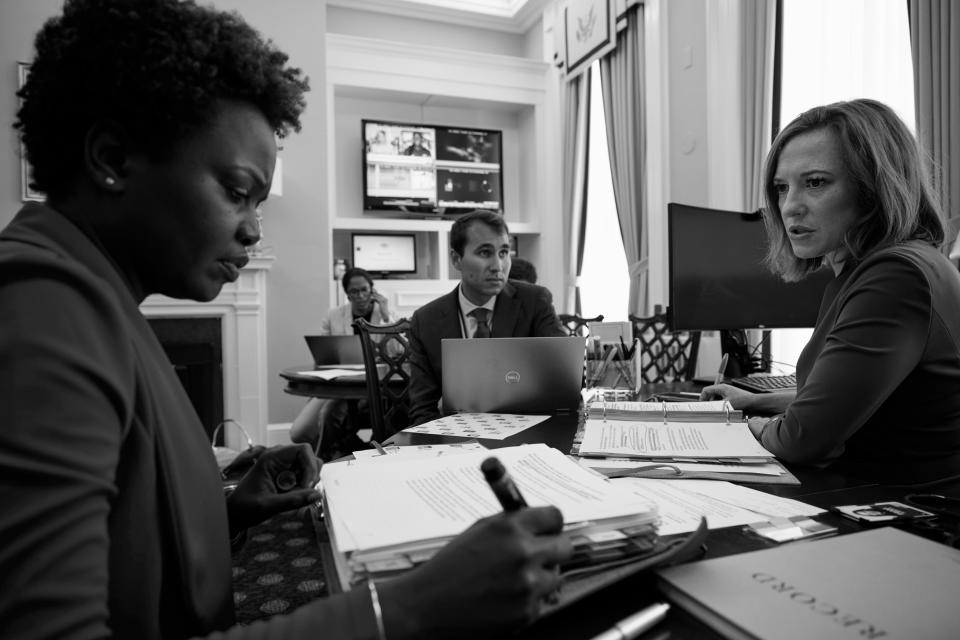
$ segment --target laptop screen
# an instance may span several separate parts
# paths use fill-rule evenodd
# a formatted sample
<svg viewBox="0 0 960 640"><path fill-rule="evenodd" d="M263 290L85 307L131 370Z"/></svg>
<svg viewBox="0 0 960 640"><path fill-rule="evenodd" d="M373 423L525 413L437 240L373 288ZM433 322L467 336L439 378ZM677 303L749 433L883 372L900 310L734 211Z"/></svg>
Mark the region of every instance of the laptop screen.
<svg viewBox="0 0 960 640"><path fill-rule="evenodd" d="M315 366L343 365L348 364L363 364L363 357L359 335L335 336L328 335L316 336L307 335L305 339L313 357Z"/></svg>
<svg viewBox="0 0 960 640"><path fill-rule="evenodd" d="M523 338L448 339L441 340L443 405L445 412L560 413L576 411L579 405L585 353L585 339L581 337L527 337Z"/></svg>

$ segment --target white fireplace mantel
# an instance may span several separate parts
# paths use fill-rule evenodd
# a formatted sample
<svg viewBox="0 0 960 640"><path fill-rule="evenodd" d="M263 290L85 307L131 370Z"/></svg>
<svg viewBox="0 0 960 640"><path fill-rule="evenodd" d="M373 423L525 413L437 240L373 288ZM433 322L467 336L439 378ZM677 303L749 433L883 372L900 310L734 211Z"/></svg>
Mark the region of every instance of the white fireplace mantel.
<svg viewBox="0 0 960 640"><path fill-rule="evenodd" d="M242 269L238 281L225 285L215 300L203 303L187 300L175 299L160 295L149 296L141 305L142 312L149 318L219 317L221 321L223 348L224 417L241 423L255 444L267 444L268 396L267 390L266 275L274 260L273 256L252 257L247 266ZM238 430L226 427L226 446L236 449L244 448L246 444Z"/></svg>

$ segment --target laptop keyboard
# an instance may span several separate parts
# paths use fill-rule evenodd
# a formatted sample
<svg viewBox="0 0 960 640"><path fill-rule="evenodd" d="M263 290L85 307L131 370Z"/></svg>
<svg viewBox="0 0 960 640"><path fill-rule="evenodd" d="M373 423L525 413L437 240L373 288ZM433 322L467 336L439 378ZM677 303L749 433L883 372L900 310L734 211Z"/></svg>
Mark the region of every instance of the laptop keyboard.
<svg viewBox="0 0 960 640"><path fill-rule="evenodd" d="M788 374L786 375L759 375L738 377L728 380L729 384L751 391L760 393L789 390L795 389L797 385L796 374Z"/></svg>

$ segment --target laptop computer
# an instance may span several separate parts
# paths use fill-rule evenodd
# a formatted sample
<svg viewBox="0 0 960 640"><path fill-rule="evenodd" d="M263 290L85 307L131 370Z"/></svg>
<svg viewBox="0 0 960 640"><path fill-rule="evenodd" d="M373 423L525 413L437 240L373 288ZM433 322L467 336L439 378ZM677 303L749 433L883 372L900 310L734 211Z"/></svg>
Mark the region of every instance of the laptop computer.
<svg viewBox="0 0 960 640"><path fill-rule="evenodd" d="M581 397L580 391L584 367L585 341L583 337L519 337L513 338L461 339L442 339L441 344L443 406L446 412L544 413L561 413L577 411Z"/></svg>
<svg viewBox="0 0 960 640"><path fill-rule="evenodd" d="M306 335L305 340L312 355L316 367L326 367L338 365L349 365L363 364L363 359L360 336L356 335L311 335Z"/></svg>

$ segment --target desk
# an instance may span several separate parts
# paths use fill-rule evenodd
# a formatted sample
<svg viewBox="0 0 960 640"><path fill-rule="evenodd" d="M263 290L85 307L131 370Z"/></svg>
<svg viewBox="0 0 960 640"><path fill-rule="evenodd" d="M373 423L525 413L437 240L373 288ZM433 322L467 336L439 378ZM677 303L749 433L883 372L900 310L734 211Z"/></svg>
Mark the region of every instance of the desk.
<svg viewBox="0 0 960 640"><path fill-rule="evenodd" d="M664 599L655 589L655 578L651 571L627 579L591 595L537 622L523 631L517 638L544 640L557 638L588 639L612 626L617 621L655 601ZM863 503L900 498L916 490L881 485L823 470L787 465L802 482L798 485L749 484L752 488L810 503L824 508L836 504ZM503 441L483 440L483 444L491 449L533 442L543 442L565 452L569 451L578 425L579 415L558 415ZM743 534L739 526L710 531L706 543L705 558L717 557L778 546L774 543ZM642 637L649 639L714 639L721 637L677 607L673 607L666 620ZM386 443L403 445L462 442L465 438L400 432L388 439ZM828 511L817 518L837 527L841 535L861 530L860 525ZM642 391L641 397L669 390L685 390L692 387L672 384L670 389L659 386ZM937 487L935 492L960 497L960 486L954 483L950 486Z"/></svg>
<svg viewBox="0 0 960 640"><path fill-rule="evenodd" d="M325 380L314 376L304 375L300 372L313 370L312 365L305 365L285 369L278 374L287 381L285 392L295 395L310 397L342 399L366 399L368 396L366 376L361 370L355 375L347 376L330 380ZM398 391L402 390L406 383L398 377L388 383L391 387L395 386Z"/></svg>
<svg viewBox="0 0 960 640"><path fill-rule="evenodd" d="M360 370L356 376L348 376L330 380L325 380L312 376L304 375L300 372L313 370L313 365L305 365L284 369L280 374L287 382L285 390L289 394L310 397L359 400L367 398L367 388L365 374Z"/></svg>

